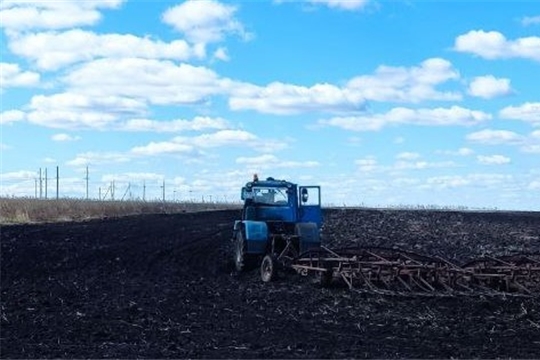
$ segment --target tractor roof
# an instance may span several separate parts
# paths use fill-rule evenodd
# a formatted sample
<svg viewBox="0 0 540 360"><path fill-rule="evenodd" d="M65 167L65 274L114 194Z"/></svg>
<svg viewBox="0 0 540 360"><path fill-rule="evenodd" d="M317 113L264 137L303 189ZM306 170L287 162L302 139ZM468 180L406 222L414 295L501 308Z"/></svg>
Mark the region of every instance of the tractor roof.
<svg viewBox="0 0 540 360"><path fill-rule="evenodd" d="M291 187L295 186L295 184L284 180L278 180L271 177L269 177L265 180L259 180L256 177L253 181L246 183L246 187L250 188L251 187Z"/></svg>

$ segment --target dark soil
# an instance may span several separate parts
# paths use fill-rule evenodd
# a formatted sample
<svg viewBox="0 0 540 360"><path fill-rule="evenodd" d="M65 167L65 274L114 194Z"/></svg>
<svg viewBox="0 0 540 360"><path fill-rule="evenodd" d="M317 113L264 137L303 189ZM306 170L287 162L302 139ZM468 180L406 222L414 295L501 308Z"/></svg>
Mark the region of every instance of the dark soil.
<svg viewBox="0 0 540 360"><path fill-rule="evenodd" d="M294 275L269 284L260 283L257 271L237 276L229 264L226 249L234 220L240 215L239 210L168 215L149 215L75 223L5 226L1 227L1 308L0 357L5 358L451 358L537 358L540 354L540 300L539 296L419 295L384 295L343 288L322 289L311 279ZM324 241L331 247L355 244L394 247L424 254L437 255L460 262L485 254L502 255L518 252L540 253L540 213L468 213L425 211L385 211L348 209L325 211Z"/></svg>

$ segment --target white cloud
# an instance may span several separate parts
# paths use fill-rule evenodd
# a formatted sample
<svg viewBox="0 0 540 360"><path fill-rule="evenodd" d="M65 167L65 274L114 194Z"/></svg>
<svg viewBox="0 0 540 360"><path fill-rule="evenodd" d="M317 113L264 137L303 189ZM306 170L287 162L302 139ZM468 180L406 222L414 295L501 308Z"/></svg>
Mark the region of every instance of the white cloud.
<svg viewBox="0 0 540 360"><path fill-rule="evenodd" d="M262 153L268 153L280 151L288 148L291 140L287 139L282 140L280 139L263 139L259 138L248 143L248 145L255 151Z"/></svg>
<svg viewBox="0 0 540 360"><path fill-rule="evenodd" d="M282 160L278 160L278 161L279 162L272 167L285 168L311 168L320 166L320 162L311 160L303 161Z"/></svg>
<svg viewBox="0 0 540 360"><path fill-rule="evenodd" d="M381 129L389 123L384 119L384 115L375 115L370 117L366 116L335 117L330 119L319 120L318 125L338 127L345 130L358 131L377 131Z"/></svg>
<svg viewBox="0 0 540 360"><path fill-rule="evenodd" d="M428 178L424 186L421 186L425 189L439 189L456 188L470 186L480 187L485 189L488 188L495 189L500 191L502 186L514 180L512 175L492 173L487 174L478 174L456 175L450 175L436 176Z"/></svg>
<svg viewBox="0 0 540 360"><path fill-rule="evenodd" d="M438 58L431 58L422 62L419 66L407 68L382 65L377 68L374 75L359 76L352 79L348 82L346 87L350 92L367 100L380 101L407 102L417 103L426 100L446 100L453 101L461 99L461 94L453 92L439 92L434 87L450 80L459 79L459 72L455 70L450 62L444 59Z"/></svg>
<svg viewBox="0 0 540 360"><path fill-rule="evenodd" d="M311 111L334 112L357 112L364 108L364 92L363 86L368 84L351 81L346 87L342 88L329 84L318 84L308 87L276 82L264 87L238 82L218 76L215 72L207 68L183 63L178 65L167 60L132 58L106 58L93 60L74 69L62 79L68 87L67 92L76 96L86 96L92 98L111 98L117 101L131 101L136 108L128 111L141 111L149 104L160 105L195 105L208 104L212 96L221 95L230 95L229 104L232 110L252 109L262 112L278 114L294 114ZM432 98L440 98L432 88L435 84L456 77L446 61L439 59L428 59L419 68L387 70L381 72L372 78L380 83L398 87L395 99L403 102L409 94L411 101ZM68 117L74 119L86 116L79 112ZM137 86L133 86L133 74L137 74ZM459 111L460 107L452 107L452 112ZM479 112L472 112L473 117ZM111 112L104 117L111 117ZM108 118L108 122L115 120ZM372 126L378 128L377 123ZM95 111L93 107L90 112Z"/></svg>
<svg viewBox="0 0 540 360"><path fill-rule="evenodd" d="M211 133L203 134L192 137L178 136L168 141L156 142L152 142L143 146L138 146L132 149L131 153L137 155L149 155L153 156L161 154L184 154L197 152L201 150L222 147L229 147L233 146L240 147L247 147L258 151L265 152L271 150L275 151L280 150L286 147L286 143L281 141L262 139L252 133L242 130L226 129Z"/></svg>
<svg viewBox="0 0 540 360"><path fill-rule="evenodd" d="M482 186L486 186L493 187L496 189L500 189L499 185L512 181L515 176L508 174L486 173L488 174L469 174L468 177L471 181L477 185Z"/></svg>
<svg viewBox="0 0 540 360"><path fill-rule="evenodd" d="M220 78L215 72L207 68L183 63L178 65L170 61L161 61L153 59L123 58L121 59L98 59L81 66L66 76L63 80L70 86L70 91L89 96L98 96L105 97L110 96L134 98L158 105L167 105L171 104L182 105L204 104L209 96L226 93L229 87L235 85L232 81ZM133 86L134 74L136 74L137 86Z"/></svg>
<svg viewBox="0 0 540 360"><path fill-rule="evenodd" d="M460 148L459 150L458 148L457 154L461 156L466 156L474 154L474 151L472 149L468 148Z"/></svg>
<svg viewBox="0 0 540 360"><path fill-rule="evenodd" d="M205 148L225 146L234 145L241 145L245 143L252 143L259 138L254 134L243 130L238 130L226 129L210 134L202 134L190 139L191 142L197 146ZM184 140L186 138L180 137L176 139Z"/></svg>
<svg viewBox="0 0 540 360"><path fill-rule="evenodd" d="M189 125L180 121L165 123L152 122L138 117L145 114L150 104L164 105L175 104L191 105L196 104L203 104L208 101L209 96L225 93L235 85L231 80L219 78L213 71L203 67L197 67L185 64L176 65L169 61L160 61L153 59L122 58L124 59L98 59L82 65L66 75L63 80L68 86L66 92L50 95L39 95L32 98L28 117L31 122L50 127L70 129L88 128L101 129L124 129L132 131L142 127L153 128L157 131L174 131ZM133 86L133 74L137 74L137 86ZM203 126L200 119L192 126ZM133 118L125 123L124 118ZM208 126L222 126L207 123Z"/></svg>
<svg viewBox="0 0 540 360"><path fill-rule="evenodd" d="M157 122L139 117L146 114L150 105L204 105L208 103L211 96L227 94L233 88L237 86L235 82L218 76L215 72L207 68L152 59L129 58L115 59L108 58L95 60L78 66L61 80L67 85L66 92L50 95L33 96L30 106L31 110L29 117L32 122L51 127L70 129L84 128L109 129L136 131L141 129L159 131L175 131L192 126L196 128L202 126L223 128L223 124L211 123L202 124L202 119L197 120L197 124L187 124L178 119L171 122ZM137 86L133 86L133 74L137 74Z"/></svg>
<svg viewBox="0 0 540 360"><path fill-rule="evenodd" d="M456 167L455 163L451 161L433 162L421 160L417 160L421 155L414 153L402 153L397 156L397 160L395 163L388 165L379 164L374 156L368 156L364 158L355 160L355 164L361 173L369 173L378 172L387 173L393 176L407 170L422 170L438 168L445 168Z"/></svg>
<svg viewBox="0 0 540 360"><path fill-rule="evenodd" d="M250 170L256 171L259 169L290 168L305 168L316 167L320 165L318 161L301 161L285 160L281 160L273 154L263 154L263 155L252 157L240 157L236 159L236 163L249 166L253 169Z"/></svg>
<svg viewBox="0 0 540 360"><path fill-rule="evenodd" d="M482 164L489 165L496 165L507 164L511 162L511 158L501 155L489 155L491 156L478 155L477 158L478 162Z"/></svg>
<svg viewBox="0 0 540 360"><path fill-rule="evenodd" d="M330 84L316 84L310 87L301 86L274 82L265 87L261 87L253 85L246 85L241 87L235 88L229 100L230 107L234 110L245 110L249 109L258 111L263 113L280 114L295 114L307 112L315 112L319 111L328 112L357 111L363 108L364 100L362 97L349 91Z"/></svg>
<svg viewBox="0 0 540 360"><path fill-rule="evenodd" d="M501 118L519 120L532 123L534 125L540 125L540 102L533 103L528 102L518 106L511 106L504 108L498 113Z"/></svg>
<svg viewBox="0 0 540 360"><path fill-rule="evenodd" d="M37 175L35 171L30 171L23 170L19 171L5 173L1 173L0 176L0 180L5 181L20 180L24 180L33 179L37 177Z"/></svg>
<svg viewBox="0 0 540 360"><path fill-rule="evenodd" d="M446 175L442 176L431 177L426 180L426 184L428 188L453 188L466 186L470 184L471 180L465 177L457 175L451 176Z"/></svg>
<svg viewBox="0 0 540 360"><path fill-rule="evenodd" d="M468 134L466 138L472 142L489 145L507 145L518 146L521 151L525 153L533 153L535 154L540 153L540 131L534 131L527 135L521 135L515 132L507 130L496 130L486 129L481 131Z"/></svg>
<svg viewBox="0 0 540 360"><path fill-rule="evenodd" d="M223 61L229 61L230 59L227 49L222 47L219 47L214 53L214 58Z"/></svg>
<svg viewBox="0 0 540 360"><path fill-rule="evenodd" d="M435 162L421 161L404 161L402 160L397 162L389 169L393 171L410 170L420 170L438 168L447 168L454 167L457 165L452 161Z"/></svg>
<svg viewBox="0 0 540 360"><path fill-rule="evenodd" d="M302 86L278 82L274 82L263 87L250 84L237 85L233 88L229 103L232 110L255 110L263 113L282 114L295 114L307 112L332 112L336 113L364 111L366 101L380 101L407 102L416 103L427 100L461 100L461 94L453 92L442 92L435 90L436 86L450 80L459 79L459 73L453 69L452 64L446 60L438 58L432 58L424 61L419 66L410 68L400 67L381 66L377 68L374 75L359 76L351 79L342 87L326 83L321 83L310 86Z"/></svg>
<svg viewBox="0 0 540 360"><path fill-rule="evenodd" d="M275 155L269 154L262 154L262 155L254 157L240 157L236 159L236 163L241 164L255 166L253 165L258 166L263 165L269 163L273 163L277 162L277 158Z"/></svg>
<svg viewBox="0 0 540 360"><path fill-rule="evenodd" d="M0 113L0 125L5 125L20 121L22 121L26 118L26 114L23 112L19 110L9 110Z"/></svg>
<svg viewBox="0 0 540 360"><path fill-rule="evenodd" d="M471 148L462 147L455 151L437 151L437 153L446 155L457 156L468 156L474 154L474 150L470 149Z"/></svg>
<svg viewBox="0 0 540 360"><path fill-rule="evenodd" d="M361 145L362 144L362 140L360 137L354 136L352 136L347 139L347 144L350 146L357 147Z"/></svg>
<svg viewBox="0 0 540 360"><path fill-rule="evenodd" d="M498 130L486 129L477 132L471 133L466 136L466 139L473 142L484 144L496 145L501 144L515 144L520 142L523 140L522 136L514 132L507 130Z"/></svg>
<svg viewBox="0 0 540 360"><path fill-rule="evenodd" d="M197 49L192 47L185 40L176 40L169 42L165 42L147 37L139 37L129 34L99 34L79 29L75 29L63 32L51 32L15 34L9 37L9 48L15 54L35 62L38 67L45 70L56 70L75 63L92 60L96 58L112 58L116 59L134 57L148 59L161 59L184 60L195 58L200 58L203 54L198 53Z"/></svg>
<svg viewBox="0 0 540 360"><path fill-rule="evenodd" d="M410 124L414 125L435 126L468 126L481 123L491 119L491 115L480 111L472 110L456 106L449 108L421 109L412 109L400 107L393 109L386 113L367 116L337 117L325 120L320 120L318 124L323 125L339 127L346 130L359 131L370 131L379 130L388 125Z"/></svg>
<svg viewBox="0 0 540 360"><path fill-rule="evenodd" d="M110 96L89 96L72 93L62 93L48 96L42 95L35 96L31 99L30 110L27 116L29 122L40 125L53 128L72 129L108 129L117 124L121 116L138 114L144 111L145 104L133 99Z"/></svg>
<svg viewBox="0 0 540 360"><path fill-rule="evenodd" d="M150 142L149 144L142 146L138 146L131 149L131 153L135 155L152 156L163 154L183 154L190 153L194 150L192 145L176 142Z"/></svg>
<svg viewBox="0 0 540 360"><path fill-rule="evenodd" d="M86 152L77 155L74 159L69 161L66 163L68 166L79 167L92 165L103 164L110 164L127 162L131 160L131 156L117 152Z"/></svg>
<svg viewBox="0 0 540 360"><path fill-rule="evenodd" d="M369 0L309 0L307 1L313 4L324 4L330 8L334 8L344 10L356 10L364 8L369 2Z"/></svg>
<svg viewBox="0 0 540 360"><path fill-rule="evenodd" d="M455 40L454 50L461 52L471 53L486 59L522 58L540 61L540 37L535 36L519 38L515 40L507 40L504 35L499 32L495 31L472 30L466 34L458 36Z"/></svg>
<svg viewBox="0 0 540 360"><path fill-rule="evenodd" d="M362 172L370 172L375 171L380 169L380 167L378 164L377 160L373 156L369 156L364 158L355 160L355 165L357 165L359 170Z"/></svg>
<svg viewBox="0 0 540 360"><path fill-rule="evenodd" d="M31 110L28 115L29 121L42 126L65 129L92 129L137 132L173 132L196 131L208 129L224 129L228 127L228 122L221 118L198 116L190 120L181 119L169 120L154 120L143 118L129 118L134 115L138 115L145 112L146 106L144 102L130 98L109 96L103 97L82 95L74 93L63 93L49 96L40 95L32 98L30 106ZM16 115L22 119L25 113L18 112L8 116L12 118Z"/></svg>
<svg viewBox="0 0 540 360"><path fill-rule="evenodd" d="M490 99L511 94L512 90L510 84L510 80L505 78L496 78L491 75L487 76L475 77L469 85L468 93L473 96Z"/></svg>
<svg viewBox="0 0 540 360"><path fill-rule="evenodd" d="M403 152L401 153L400 153L395 157L399 160L415 160L419 158L420 158L420 154L413 152Z"/></svg>
<svg viewBox="0 0 540 360"><path fill-rule="evenodd" d="M151 181L160 182L164 179L162 174L143 172L127 172L125 173L107 174L102 176L101 179L102 182L110 183L110 182L114 181L118 183L127 183L139 181Z"/></svg>
<svg viewBox="0 0 540 360"><path fill-rule="evenodd" d="M144 119L132 119L119 126L119 130L130 131L175 132L192 131L196 131L208 129L224 129L228 126L228 122L221 118L214 118L197 116L192 120L177 119L170 121L163 121Z"/></svg>
<svg viewBox="0 0 540 360"><path fill-rule="evenodd" d="M187 0L181 4L167 9L161 19L167 24L184 34L187 39L194 43L210 43L222 41L226 35L238 35L246 39L251 35L246 33L243 26L234 16L237 10L235 6L224 4L214 0L199 1L195 0Z"/></svg>
<svg viewBox="0 0 540 360"><path fill-rule="evenodd" d="M417 184L421 181L419 179L411 178L395 178L391 180L391 182L393 186L402 187L412 186Z"/></svg>
<svg viewBox="0 0 540 360"><path fill-rule="evenodd" d="M530 182L527 188L531 190L540 190L540 181L536 180L535 180L531 182Z"/></svg>
<svg viewBox="0 0 540 360"><path fill-rule="evenodd" d="M532 132L531 132L528 137L525 138L521 147L522 151L527 153L540 154L540 130L536 130Z"/></svg>
<svg viewBox="0 0 540 360"><path fill-rule="evenodd" d="M526 26L540 24L540 16L535 16L531 17L524 17L521 22L522 22L522 25Z"/></svg>
<svg viewBox="0 0 540 360"><path fill-rule="evenodd" d="M68 142L80 140L80 137L78 136L73 136L68 134L62 133L57 133L59 134L55 134L50 138L54 141L61 142Z"/></svg>
<svg viewBox="0 0 540 360"><path fill-rule="evenodd" d="M0 62L0 89L12 87L25 87L36 86L40 81L40 74L35 72L27 71L22 71L19 65L14 63L8 63Z"/></svg>
<svg viewBox="0 0 540 360"><path fill-rule="evenodd" d="M119 7L125 0L70 0L54 1L32 0L4 0L0 5L0 17L2 20L0 27L17 31L33 29L57 29L96 24L102 19L101 14L97 9L114 9Z"/></svg>

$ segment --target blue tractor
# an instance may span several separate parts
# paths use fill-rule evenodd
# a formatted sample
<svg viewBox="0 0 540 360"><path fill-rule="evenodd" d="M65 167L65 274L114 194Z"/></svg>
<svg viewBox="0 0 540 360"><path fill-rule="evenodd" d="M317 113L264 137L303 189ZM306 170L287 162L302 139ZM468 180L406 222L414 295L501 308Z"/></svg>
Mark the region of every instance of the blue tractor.
<svg viewBox="0 0 540 360"><path fill-rule="evenodd" d="M242 190L241 197L244 202L241 220L235 220L232 239L235 267L239 272L259 266L262 280L267 283L275 278L280 268L291 269L302 275L317 274L321 285L328 286L335 280L342 280L351 288L362 286L372 290L381 289L388 290L395 287L399 291L421 291L432 292L438 289L453 291L452 288L474 290L478 287L484 291L488 287L500 288L505 285L506 291L520 291L531 292L524 284L531 285L534 290L540 282L540 260L527 256L513 256L501 258L479 258L460 267L442 258L422 255L393 248L373 247L350 247L338 249L330 249L321 245L320 234L322 223L320 186L299 186L291 182L269 178L261 182L255 174L253 181L246 183Z"/></svg>
<svg viewBox="0 0 540 360"><path fill-rule="evenodd" d="M320 247L320 233L322 222L320 186L302 186L283 180L277 180L271 177L261 181L255 174L252 182L247 182L242 189L241 197L244 202L242 213L242 220L235 220L232 238L235 268L239 272L252 269L259 265L263 282L269 282L275 278L278 268L288 267L301 254L311 249Z"/></svg>

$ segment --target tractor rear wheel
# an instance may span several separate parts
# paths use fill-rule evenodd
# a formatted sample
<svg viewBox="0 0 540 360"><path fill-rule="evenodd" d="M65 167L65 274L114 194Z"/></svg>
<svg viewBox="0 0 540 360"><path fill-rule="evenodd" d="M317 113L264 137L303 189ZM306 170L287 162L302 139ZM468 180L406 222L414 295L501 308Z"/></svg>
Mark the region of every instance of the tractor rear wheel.
<svg viewBox="0 0 540 360"><path fill-rule="evenodd" d="M276 278L277 268L277 264L273 257L270 255L266 255L263 259L261 265L260 272L261 270L261 278L263 282L269 282L275 279Z"/></svg>

